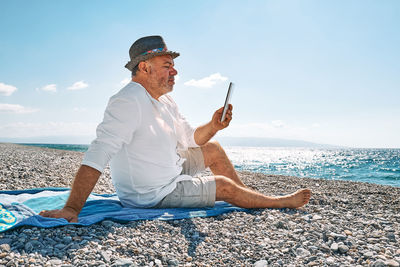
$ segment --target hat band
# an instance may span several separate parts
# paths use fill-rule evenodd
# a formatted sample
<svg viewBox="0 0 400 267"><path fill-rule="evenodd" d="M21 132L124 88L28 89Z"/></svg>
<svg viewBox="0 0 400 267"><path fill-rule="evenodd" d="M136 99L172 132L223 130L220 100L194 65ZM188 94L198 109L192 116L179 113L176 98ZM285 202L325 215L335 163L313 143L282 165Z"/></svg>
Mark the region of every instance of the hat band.
<svg viewBox="0 0 400 267"><path fill-rule="evenodd" d="M141 54L142 56L145 55L150 54L163 52L168 50L167 49L166 47L162 48L158 48L147 51Z"/></svg>

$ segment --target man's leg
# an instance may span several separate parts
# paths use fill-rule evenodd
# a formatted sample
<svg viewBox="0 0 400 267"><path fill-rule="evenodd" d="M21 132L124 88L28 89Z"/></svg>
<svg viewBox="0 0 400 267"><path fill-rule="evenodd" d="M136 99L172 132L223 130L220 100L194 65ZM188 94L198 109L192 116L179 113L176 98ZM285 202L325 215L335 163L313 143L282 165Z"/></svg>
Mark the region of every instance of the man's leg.
<svg viewBox="0 0 400 267"><path fill-rule="evenodd" d="M222 200L237 206L247 208L298 208L308 203L311 195L311 190L307 189L301 189L292 194L281 196L267 196L247 188L240 179L233 166L222 147L215 141L211 141L201 147L203 155L205 167L209 167L215 176L216 190L216 200Z"/></svg>
<svg viewBox="0 0 400 267"><path fill-rule="evenodd" d="M245 186L237 174L231 162L227 156L224 150L221 146L217 141L210 141L201 147L204 159L204 163L205 167L209 167L214 175L221 175L229 178L233 181L238 185L244 187Z"/></svg>
<svg viewBox="0 0 400 267"><path fill-rule="evenodd" d="M302 206L308 203L311 195L311 190L307 189L301 189L292 194L287 195L283 196L266 196L262 194L247 188L240 186L232 181L226 177L222 176L215 176L216 188L216 200L222 200L237 206L245 208L297 208Z"/></svg>

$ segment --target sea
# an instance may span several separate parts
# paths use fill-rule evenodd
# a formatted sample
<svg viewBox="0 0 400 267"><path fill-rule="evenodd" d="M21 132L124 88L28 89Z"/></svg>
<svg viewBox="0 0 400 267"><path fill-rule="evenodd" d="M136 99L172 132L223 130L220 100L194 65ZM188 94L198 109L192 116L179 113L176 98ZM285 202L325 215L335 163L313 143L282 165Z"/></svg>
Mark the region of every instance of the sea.
<svg viewBox="0 0 400 267"><path fill-rule="evenodd" d="M331 180L344 180L366 182L370 183L400 187L400 149L373 149L351 148L312 148L290 147L250 147L228 146L225 151L237 170L247 171L268 174L285 175L301 177L320 178ZM88 145L54 144L23 144L50 148L84 152L88 149Z"/></svg>

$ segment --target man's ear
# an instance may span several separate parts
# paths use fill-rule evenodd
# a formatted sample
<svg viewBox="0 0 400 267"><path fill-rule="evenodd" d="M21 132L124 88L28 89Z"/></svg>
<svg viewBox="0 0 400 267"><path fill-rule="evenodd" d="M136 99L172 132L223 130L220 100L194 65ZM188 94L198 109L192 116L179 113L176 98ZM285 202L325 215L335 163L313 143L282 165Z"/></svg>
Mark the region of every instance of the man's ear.
<svg viewBox="0 0 400 267"><path fill-rule="evenodd" d="M145 73L148 73L150 70L150 66L146 61L142 61L138 64L138 68L140 72L141 71Z"/></svg>

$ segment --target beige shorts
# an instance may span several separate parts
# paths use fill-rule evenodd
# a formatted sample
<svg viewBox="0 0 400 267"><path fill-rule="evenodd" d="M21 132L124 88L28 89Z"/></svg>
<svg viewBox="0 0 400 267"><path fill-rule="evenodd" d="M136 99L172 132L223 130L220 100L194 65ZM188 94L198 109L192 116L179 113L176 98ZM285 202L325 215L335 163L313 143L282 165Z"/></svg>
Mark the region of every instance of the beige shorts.
<svg viewBox="0 0 400 267"><path fill-rule="evenodd" d="M194 177L190 180L186 180L178 182L176 188L154 207L159 208L180 208L185 207L189 208L196 207L203 207L214 206L216 194L216 185L214 176L210 176L208 177ZM193 176L205 170L203 154L202 153L201 148L189 148L189 150L180 153L181 157L186 158L186 160L183 164L182 174Z"/></svg>

